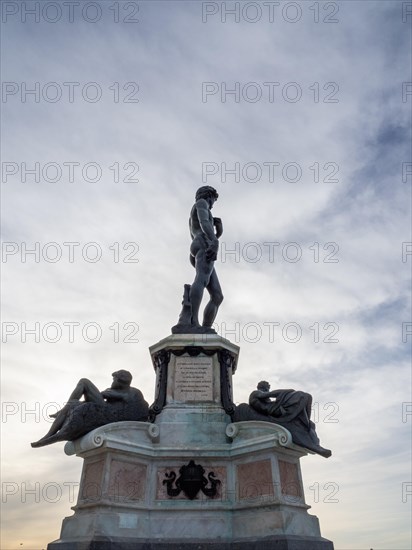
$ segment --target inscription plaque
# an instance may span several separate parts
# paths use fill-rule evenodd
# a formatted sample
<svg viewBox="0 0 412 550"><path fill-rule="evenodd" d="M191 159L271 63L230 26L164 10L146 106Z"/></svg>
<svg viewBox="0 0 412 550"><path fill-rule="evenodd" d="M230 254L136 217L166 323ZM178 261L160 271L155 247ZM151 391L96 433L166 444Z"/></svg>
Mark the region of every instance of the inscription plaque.
<svg viewBox="0 0 412 550"><path fill-rule="evenodd" d="M205 356L190 357L190 356L176 357L175 374L174 399L181 401L213 401L213 358Z"/></svg>

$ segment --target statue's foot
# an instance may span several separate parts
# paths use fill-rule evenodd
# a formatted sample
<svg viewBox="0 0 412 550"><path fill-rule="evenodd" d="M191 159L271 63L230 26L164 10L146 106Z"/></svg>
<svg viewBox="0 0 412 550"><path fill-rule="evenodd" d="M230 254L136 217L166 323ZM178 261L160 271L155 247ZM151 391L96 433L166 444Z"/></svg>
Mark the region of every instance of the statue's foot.
<svg viewBox="0 0 412 550"><path fill-rule="evenodd" d="M44 441L43 443L44 438L41 439L36 442L32 442L31 445L32 448L36 448L41 447L45 445Z"/></svg>
<svg viewBox="0 0 412 550"><path fill-rule="evenodd" d="M213 328L200 325L193 324L187 325L175 325L172 329L173 334L181 333L186 334L208 334L206 333L216 334L216 332Z"/></svg>
<svg viewBox="0 0 412 550"><path fill-rule="evenodd" d="M49 445L61 440L58 434L54 434L50 436L46 436L42 438L36 442L32 442L31 445L32 448L37 448Z"/></svg>
<svg viewBox="0 0 412 550"><path fill-rule="evenodd" d="M318 454L326 458L328 458L332 455L332 451L328 449L321 447L319 447Z"/></svg>
<svg viewBox="0 0 412 550"><path fill-rule="evenodd" d="M204 333L216 334L216 331L210 326L202 326L201 328Z"/></svg>

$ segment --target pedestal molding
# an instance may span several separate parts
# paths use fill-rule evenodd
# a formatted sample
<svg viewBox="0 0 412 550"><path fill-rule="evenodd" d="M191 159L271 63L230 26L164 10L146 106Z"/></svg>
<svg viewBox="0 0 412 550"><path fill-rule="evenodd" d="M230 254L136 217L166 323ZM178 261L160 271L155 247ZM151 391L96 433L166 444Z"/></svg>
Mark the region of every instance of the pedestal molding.
<svg viewBox="0 0 412 550"><path fill-rule="evenodd" d="M160 431L159 427L151 423L134 421L125 421L104 425L96 429L84 436L74 441L70 441L65 444L64 450L67 456L76 455L81 456L81 454L109 444L113 447L119 445L123 447L145 449L149 450L153 447L149 443L156 441L159 437ZM129 434L132 429L135 433L135 437L133 440L123 437L126 430Z"/></svg>

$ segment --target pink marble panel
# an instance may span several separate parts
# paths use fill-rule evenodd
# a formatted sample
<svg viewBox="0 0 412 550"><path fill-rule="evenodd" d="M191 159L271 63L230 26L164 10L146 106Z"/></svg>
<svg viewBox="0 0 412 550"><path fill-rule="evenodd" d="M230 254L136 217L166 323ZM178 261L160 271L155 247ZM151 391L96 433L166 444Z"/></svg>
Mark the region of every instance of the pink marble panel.
<svg viewBox="0 0 412 550"><path fill-rule="evenodd" d="M130 462L112 459L110 465L110 473L108 489L108 494L110 498L119 501L132 501L143 500L145 496L146 484L146 478L147 468L145 464L137 463L130 463Z"/></svg>
<svg viewBox="0 0 412 550"><path fill-rule="evenodd" d="M279 466L281 487L281 491L283 495L290 495L296 497L302 497L303 492L299 478L298 469L297 464L281 460L278 461Z"/></svg>
<svg viewBox="0 0 412 550"><path fill-rule="evenodd" d="M81 488L79 496L79 500L96 501L101 498L102 494L104 459L93 462L85 463Z"/></svg>
<svg viewBox="0 0 412 550"><path fill-rule="evenodd" d="M272 497L274 493L272 473L271 461L269 459L241 464L238 464L236 468L237 478L237 492L238 500L249 500L251 501L261 499L264 497Z"/></svg>

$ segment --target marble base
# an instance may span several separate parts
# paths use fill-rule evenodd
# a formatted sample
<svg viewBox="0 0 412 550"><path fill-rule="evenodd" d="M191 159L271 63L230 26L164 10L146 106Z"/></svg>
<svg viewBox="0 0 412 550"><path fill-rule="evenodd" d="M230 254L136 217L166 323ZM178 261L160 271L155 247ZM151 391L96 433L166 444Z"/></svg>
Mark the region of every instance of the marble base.
<svg viewBox="0 0 412 550"><path fill-rule="evenodd" d="M185 541L171 541L167 542L157 541L134 542L133 540L128 541L127 539L111 540L96 539L87 543L81 542L61 542L57 541L48 545L48 550L333 550L333 543L323 538L311 538L295 536L288 537L274 537L263 539L262 538L255 540L207 542L199 540Z"/></svg>
<svg viewBox="0 0 412 550"><path fill-rule="evenodd" d="M84 461L78 499L73 515L64 519L60 539L49 544L48 550L327 550L333 550L333 544L321 537L318 519L308 513L309 506L305 502L299 459L308 454L307 450L294 444L288 431L280 425L260 421L232 422L228 412L232 399L232 376L236 367L238 348L226 340L214 335L193 336L175 335L150 348L157 377L155 422L119 422L102 427L65 446L66 454L80 456ZM204 469L205 486L191 497L176 481L191 461ZM174 476L175 480L170 488L168 481ZM218 480L214 490L212 479Z"/></svg>
<svg viewBox="0 0 412 550"><path fill-rule="evenodd" d="M99 428L75 442L66 444L66 453L81 456L85 461L74 515L64 519L60 539L50 544L48 550L108 550L132 548L146 550L168 548L176 550L226 549L327 550L333 550L333 545L321 537L318 519L308 513L309 506L305 503L299 460L307 451L292 443L290 433L281 426L262 422L242 422L227 425L224 432L225 442L212 445L207 437L203 443L193 447L174 445L162 445L162 434L166 426L140 422L120 422ZM177 472L191 460L205 468L205 476L212 473L220 482L215 496L209 497L200 491L192 500L182 493L170 497L163 482L171 471Z"/></svg>

